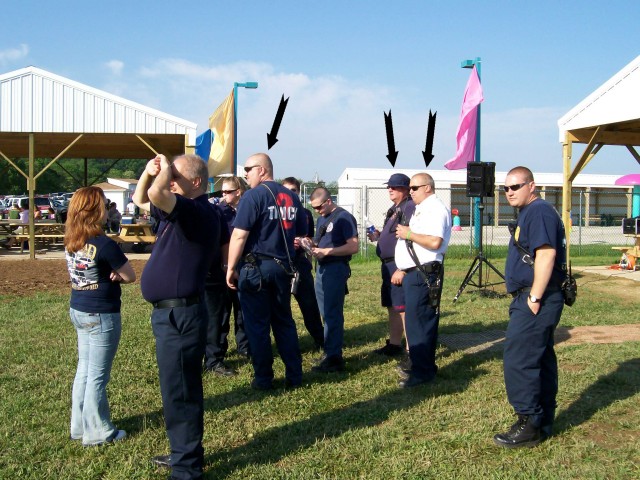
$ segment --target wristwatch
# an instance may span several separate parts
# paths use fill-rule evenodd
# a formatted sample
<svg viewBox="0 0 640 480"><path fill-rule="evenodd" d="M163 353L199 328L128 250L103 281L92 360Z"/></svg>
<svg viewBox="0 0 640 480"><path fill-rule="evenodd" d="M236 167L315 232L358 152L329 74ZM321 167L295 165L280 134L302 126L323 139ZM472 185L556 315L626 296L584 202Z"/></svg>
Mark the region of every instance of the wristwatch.
<svg viewBox="0 0 640 480"><path fill-rule="evenodd" d="M528 298L533 303L538 303L540 302L540 298L539 298L534 295L532 295L530 294Z"/></svg>

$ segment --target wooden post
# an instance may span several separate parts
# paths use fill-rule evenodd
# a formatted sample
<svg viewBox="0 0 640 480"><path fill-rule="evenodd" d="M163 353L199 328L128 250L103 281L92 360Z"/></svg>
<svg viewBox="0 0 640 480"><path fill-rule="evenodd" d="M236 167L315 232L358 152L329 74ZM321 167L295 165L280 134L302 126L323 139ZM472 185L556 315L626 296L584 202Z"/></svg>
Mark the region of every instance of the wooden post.
<svg viewBox="0 0 640 480"><path fill-rule="evenodd" d="M29 161L28 180L29 202L29 249L30 259L35 260L35 239L34 226L35 228L34 215L36 206L34 199L35 194L34 163L35 137L33 133L29 133Z"/></svg>
<svg viewBox="0 0 640 480"><path fill-rule="evenodd" d="M570 179L571 171L572 142L569 138L568 132L565 132L565 141L563 144L563 184L562 207L562 219L564 224L566 240L567 244L566 248L567 264L570 260L571 220L570 214L572 207L572 202L571 193L572 183Z"/></svg>

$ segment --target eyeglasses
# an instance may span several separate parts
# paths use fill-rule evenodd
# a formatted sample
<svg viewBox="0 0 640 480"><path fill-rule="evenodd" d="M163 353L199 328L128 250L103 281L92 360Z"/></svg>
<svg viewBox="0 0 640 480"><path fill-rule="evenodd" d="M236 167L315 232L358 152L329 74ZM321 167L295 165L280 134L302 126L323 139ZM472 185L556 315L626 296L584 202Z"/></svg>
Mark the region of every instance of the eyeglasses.
<svg viewBox="0 0 640 480"><path fill-rule="evenodd" d="M253 168L260 167L260 165L254 165L252 166L246 166L244 167L244 171L247 173L249 173Z"/></svg>
<svg viewBox="0 0 640 480"><path fill-rule="evenodd" d="M505 193L507 193L510 191L514 191L514 192L518 190L529 183L531 182L525 182L523 183L517 184L509 186L505 185L503 188Z"/></svg>
<svg viewBox="0 0 640 480"><path fill-rule="evenodd" d="M410 186L411 191L415 191L414 192L418 190L419 188L427 186L428 185L413 185L415 186Z"/></svg>
<svg viewBox="0 0 640 480"><path fill-rule="evenodd" d="M316 206L312 206L313 209L317 211L321 209L324 204L330 199L328 198L327 198L320 204Z"/></svg>
<svg viewBox="0 0 640 480"><path fill-rule="evenodd" d="M221 193L227 195L225 194L230 194L235 192L239 189L235 188L237 189L229 190L221 190Z"/></svg>

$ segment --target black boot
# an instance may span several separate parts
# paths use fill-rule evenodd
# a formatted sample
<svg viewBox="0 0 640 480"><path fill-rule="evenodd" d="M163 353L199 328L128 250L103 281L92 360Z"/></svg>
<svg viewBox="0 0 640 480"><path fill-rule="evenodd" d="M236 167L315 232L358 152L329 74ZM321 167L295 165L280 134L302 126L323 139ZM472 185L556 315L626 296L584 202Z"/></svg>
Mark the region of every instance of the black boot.
<svg viewBox="0 0 640 480"><path fill-rule="evenodd" d="M539 444L541 440L540 428L535 426L531 420L531 417L526 415L518 415L518 419L508 432L500 434L496 434L493 438L494 443L499 446L506 448L533 447Z"/></svg>

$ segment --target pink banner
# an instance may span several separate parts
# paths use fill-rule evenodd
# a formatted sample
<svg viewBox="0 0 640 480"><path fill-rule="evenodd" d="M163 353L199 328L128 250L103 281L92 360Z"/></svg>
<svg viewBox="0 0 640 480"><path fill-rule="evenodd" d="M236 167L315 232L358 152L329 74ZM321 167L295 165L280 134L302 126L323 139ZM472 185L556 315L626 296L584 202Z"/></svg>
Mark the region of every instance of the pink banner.
<svg viewBox="0 0 640 480"><path fill-rule="evenodd" d="M452 170L466 168L466 164L474 159L476 141L478 105L484 100L483 96L482 87L475 66L474 66L467 84L462 105L461 118L457 133L457 148L455 157L445 163L445 168Z"/></svg>

